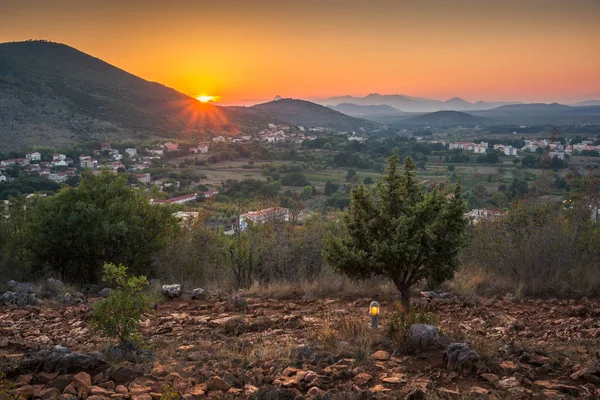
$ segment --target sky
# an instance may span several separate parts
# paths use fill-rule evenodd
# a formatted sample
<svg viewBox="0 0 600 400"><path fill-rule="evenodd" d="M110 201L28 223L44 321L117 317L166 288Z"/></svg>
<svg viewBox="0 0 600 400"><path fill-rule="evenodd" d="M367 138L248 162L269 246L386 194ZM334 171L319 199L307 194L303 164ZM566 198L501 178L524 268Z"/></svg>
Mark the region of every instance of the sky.
<svg viewBox="0 0 600 400"><path fill-rule="evenodd" d="M276 96L312 99L341 95L400 94L445 100L456 96L469 100L569 102L600 97L600 0L248 0L0 0L0 42L43 39L67 44L150 81L156 81L192 96L213 95L224 104L245 104L269 100Z"/></svg>

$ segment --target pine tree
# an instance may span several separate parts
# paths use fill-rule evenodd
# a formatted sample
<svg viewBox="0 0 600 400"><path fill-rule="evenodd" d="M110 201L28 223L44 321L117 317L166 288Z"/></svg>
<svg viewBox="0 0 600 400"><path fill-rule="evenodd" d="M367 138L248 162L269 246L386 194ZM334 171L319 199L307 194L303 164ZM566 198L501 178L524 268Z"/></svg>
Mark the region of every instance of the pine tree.
<svg viewBox="0 0 600 400"><path fill-rule="evenodd" d="M363 184L351 190L351 206L344 214L342 220L345 234L329 237L324 250L324 257L328 263L347 275L357 278L366 278L375 275L384 276L392 280L399 291L404 309L408 312L410 305L410 289L415 283L424 280L435 286L452 277L459 266L458 254L467 241L466 233L467 221L463 214L467 211L459 181L451 190L435 186L426 191L417 180L415 173L416 165L410 157L405 158L403 170L399 171L399 158L397 149L390 158L386 175L379 181L375 192L369 191Z"/></svg>

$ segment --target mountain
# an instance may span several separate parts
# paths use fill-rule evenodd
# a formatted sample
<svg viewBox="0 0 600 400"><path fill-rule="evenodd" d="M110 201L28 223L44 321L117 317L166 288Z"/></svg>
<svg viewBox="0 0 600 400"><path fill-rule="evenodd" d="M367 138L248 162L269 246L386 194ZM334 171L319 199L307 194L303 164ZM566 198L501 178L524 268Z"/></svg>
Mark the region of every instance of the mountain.
<svg viewBox="0 0 600 400"><path fill-rule="evenodd" d="M506 124L529 125L547 125L594 124L600 124L600 106L569 106L556 103L549 104L539 103L534 104L506 105L489 110L473 111L472 114L479 117L492 119Z"/></svg>
<svg viewBox="0 0 600 400"><path fill-rule="evenodd" d="M135 138L142 139L164 136L175 136L188 137L207 131L231 131L268 123L261 116L251 113L228 110L209 103L204 103L157 83L147 81L66 45L43 41L0 43L0 140L10 149L18 149L27 146L51 145L56 146L69 145L76 141L92 139L120 139Z"/></svg>
<svg viewBox="0 0 600 400"><path fill-rule="evenodd" d="M363 106L350 103L343 103L336 106L327 106L330 108L347 115L360 118L379 117L389 115L398 115L405 114L404 112L390 106L386 105L375 105Z"/></svg>
<svg viewBox="0 0 600 400"><path fill-rule="evenodd" d="M460 98L453 98L446 101L435 100L424 98L412 97L398 94L392 95L382 95L375 93L363 97L341 96L315 100L319 104L330 106L335 106L344 103L348 103L365 106L374 105L387 105L406 112L430 112L448 110L460 111L469 110L485 110L508 104L517 104L520 102L486 102L480 101L473 103L464 100Z"/></svg>
<svg viewBox="0 0 600 400"><path fill-rule="evenodd" d="M438 112L428 113L400 120L396 124L397 126L414 127L424 127L428 126L437 127L468 126L473 126L490 124L490 120L472 115L467 113L455 111L436 111Z"/></svg>
<svg viewBox="0 0 600 400"><path fill-rule="evenodd" d="M356 131L362 128L370 129L376 127L378 124L374 122L351 117L335 110L307 101L287 98L256 105L248 108L258 115L276 120L307 127L320 127L348 131Z"/></svg>
<svg viewBox="0 0 600 400"><path fill-rule="evenodd" d="M600 106L600 100L585 100L587 101L583 101L576 103L572 104L572 106Z"/></svg>

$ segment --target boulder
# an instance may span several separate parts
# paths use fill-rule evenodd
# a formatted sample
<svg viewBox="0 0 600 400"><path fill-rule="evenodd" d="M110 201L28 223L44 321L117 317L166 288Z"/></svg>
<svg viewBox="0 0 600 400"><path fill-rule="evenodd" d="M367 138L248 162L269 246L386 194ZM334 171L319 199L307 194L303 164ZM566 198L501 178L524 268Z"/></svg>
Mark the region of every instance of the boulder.
<svg viewBox="0 0 600 400"><path fill-rule="evenodd" d="M69 306L73 304L72 296L68 293L65 293L63 296L63 304L67 306Z"/></svg>
<svg viewBox="0 0 600 400"><path fill-rule="evenodd" d="M162 288L162 293L165 297L173 299L173 298L177 298L181 297L182 293L182 289L180 284L173 284L169 285L163 285Z"/></svg>
<svg viewBox="0 0 600 400"><path fill-rule="evenodd" d="M45 281L45 285L47 289L53 293L54 295L58 295L64 288L64 285L62 281L58 279L50 278Z"/></svg>
<svg viewBox="0 0 600 400"><path fill-rule="evenodd" d="M104 298L108 298L112 290L111 288L104 288L97 294L101 297Z"/></svg>
<svg viewBox="0 0 600 400"><path fill-rule="evenodd" d="M409 329L408 337L410 341L414 348L418 350L431 350L441 348L443 347L441 338L436 327L426 324L413 324Z"/></svg>
<svg viewBox="0 0 600 400"><path fill-rule="evenodd" d="M20 375L33 372L44 372L48 373L57 372L63 374L84 372L95 373L105 369L108 365L101 353L93 353L89 354L73 353L66 347L60 346L55 346L51 348L32 352L24 357L20 364L8 372L7 375Z"/></svg>
<svg viewBox="0 0 600 400"><path fill-rule="evenodd" d="M110 377L114 382L117 385L123 385L128 383L143 375L141 371L127 367L119 367L112 370L110 374ZM117 386L116 391L120 394L119 386Z"/></svg>
<svg viewBox="0 0 600 400"><path fill-rule="evenodd" d="M201 299L204 297L205 293L204 289L200 288L197 288L192 291L192 299L196 300Z"/></svg>
<svg viewBox="0 0 600 400"><path fill-rule="evenodd" d="M1 296L0 297L0 303L5 305L16 304L17 300L17 295L16 293L11 291L7 291Z"/></svg>
<svg viewBox="0 0 600 400"><path fill-rule="evenodd" d="M7 286L9 290L17 293L30 294L35 294L36 292L34 284L29 282L25 283L18 282L13 280L11 280L7 282Z"/></svg>
<svg viewBox="0 0 600 400"><path fill-rule="evenodd" d="M453 343L448 346L444 354L444 360L448 369L456 371L470 370L474 367L476 362L479 361L479 357L478 353L472 350L469 342L463 342L461 343Z"/></svg>

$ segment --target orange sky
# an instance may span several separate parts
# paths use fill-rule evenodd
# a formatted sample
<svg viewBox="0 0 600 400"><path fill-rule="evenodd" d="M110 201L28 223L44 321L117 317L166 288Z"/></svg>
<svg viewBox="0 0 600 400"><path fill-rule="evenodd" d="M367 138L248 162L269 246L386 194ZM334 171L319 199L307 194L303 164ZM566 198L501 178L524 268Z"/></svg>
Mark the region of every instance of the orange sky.
<svg viewBox="0 0 600 400"><path fill-rule="evenodd" d="M68 44L146 79L159 82L193 96L204 94L220 96L223 104L270 99L277 95L307 99L347 94L364 95L374 92L385 94L398 93L442 99L458 96L470 100L568 101L600 97L600 1L596 0L389 0L126 0L0 0L0 42L33 39L46 39Z"/></svg>

